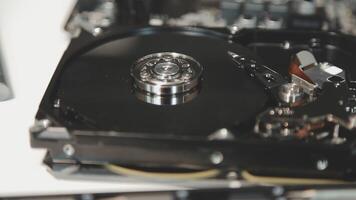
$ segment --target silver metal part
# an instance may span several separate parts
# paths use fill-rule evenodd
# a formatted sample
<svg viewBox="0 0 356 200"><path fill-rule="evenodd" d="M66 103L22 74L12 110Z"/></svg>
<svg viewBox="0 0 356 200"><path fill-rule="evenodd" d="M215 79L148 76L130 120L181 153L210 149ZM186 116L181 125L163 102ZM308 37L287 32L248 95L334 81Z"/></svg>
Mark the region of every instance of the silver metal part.
<svg viewBox="0 0 356 200"><path fill-rule="evenodd" d="M42 119L40 120L36 120L34 124L29 128L30 133L36 133L36 137L47 140L53 140L60 139L67 140L71 139L71 136L68 130L64 127L59 127L53 126L53 123L48 119Z"/></svg>
<svg viewBox="0 0 356 200"><path fill-rule="evenodd" d="M54 139L52 140L58 139L67 140L71 139L71 136L67 129L64 127L54 127L50 126L43 130L38 135L37 137L43 139L49 140Z"/></svg>
<svg viewBox="0 0 356 200"><path fill-rule="evenodd" d="M255 60L251 59L248 59L243 56L242 56L230 51L227 52L227 53L237 65L238 68L243 69L252 77L254 77L259 81L266 87L264 88L270 89L281 86L282 85L288 82L287 81L283 76L282 76L278 73L267 66L258 64Z"/></svg>
<svg viewBox="0 0 356 200"><path fill-rule="evenodd" d="M281 18L277 18L267 17L260 23L259 28L274 29L281 29L283 25L283 19Z"/></svg>
<svg viewBox="0 0 356 200"><path fill-rule="evenodd" d="M339 132L340 126L341 125L337 124L334 127L333 134L333 138L331 139L331 143L334 144L341 144L345 142L346 142L346 138L343 138L339 136Z"/></svg>
<svg viewBox="0 0 356 200"><path fill-rule="evenodd" d="M288 83L281 86L280 87L279 92L279 96L281 100L287 103L291 103L292 104L296 102L301 100L303 97L303 89L298 85L294 83Z"/></svg>
<svg viewBox="0 0 356 200"><path fill-rule="evenodd" d="M293 8L298 14L303 15L311 15L315 14L316 10L316 6L314 2L312 1L307 1L304 0L300 1L293 1Z"/></svg>
<svg viewBox="0 0 356 200"><path fill-rule="evenodd" d="M138 90L134 91L136 97L144 102L156 105L176 105L188 102L195 98L199 93L199 88L195 88L197 89L193 89L190 91L183 93L171 95L158 95Z"/></svg>
<svg viewBox="0 0 356 200"><path fill-rule="evenodd" d="M240 30L238 26L235 24L234 25L228 26L228 28L231 34L235 34Z"/></svg>
<svg viewBox="0 0 356 200"><path fill-rule="evenodd" d="M72 165L71 165L64 167L61 169L60 170L61 173L65 174L70 175L74 173L77 173L80 169L80 165L78 164L74 164Z"/></svg>
<svg viewBox="0 0 356 200"><path fill-rule="evenodd" d="M344 70L327 62L318 63L312 53L304 50L296 54L296 59L297 59L299 63L299 67L303 72L312 82L313 85L314 83L317 87L322 88L323 84L326 82L332 82L335 84L339 84L345 81L345 74Z"/></svg>
<svg viewBox="0 0 356 200"><path fill-rule="evenodd" d="M303 91L311 97L314 97L315 95L315 91L317 87L317 85L312 84L305 80L293 74L291 76L291 82L297 85L303 89Z"/></svg>
<svg viewBox="0 0 356 200"><path fill-rule="evenodd" d="M235 26L242 28L240 29L245 28L255 28L257 24L257 18L256 16L248 15L241 15L236 21L234 25L237 25Z"/></svg>
<svg viewBox="0 0 356 200"><path fill-rule="evenodd" d="M53 104L53 107L56 108L60 108L61 102L61 100L60 99L56 99Z"/></svg>
<svg viewBox="0 0 356 200"><path fill-rule="evenodd" d="M296 54L296 58L297 58L302 69L305 67L312 65L318 64L317 63L317 61L312 53L308 51L304 50L302 51L301 51Z"/></svg>
<svg viewBox="0 0 356 200"><path fill-rule="evenodd" d="M159 53L151 54L139 59L131 68L131 76L133 77L135 86L140 89L146 92L157 95L173 95L182 93L190 91L198 86L200 82L203 69L201 65L197 61L191 57L182 54L171 52L165 52Z"/></svg>
<svg viewBox="0 0 356 200"><path fill-rule="evenodd" d="M90 33L95 36L96 36L102 33L104 28L107 28L115 22L116 8L117 10L116 4L114 0L100 0L98 6L93 10L78 12L74 14L67 24L65 28L73 37L77 37L82 29Z"/></svg>
<svg viewBox="0 0 356 200"><path fill-rule="evenodd" d="M41 132L48 128L51 124L51 121L47 119L43 119L39 120L36 120L34 124L30 127L30 132L32 133L36 133Z"/></svg>
<svg viewBox="0 0 356 200"><path fill-rule="evenodd" d="M234 139L234 135L227 129L226 128L222 128L220 129L219 129L208 136L208 140L232 140Z"/></svg>
<svg viewBox="0 0 356 200"><path fill-rule="evenodd" d="M166 24L166 25L173 26L193 26L214 27L226 27L226 22L221 16L219 9L213 8L203 8L195 12L191 12L184 14L178 18L170 18L165 20ZM156 20L159 23L155 23L158 24L160 23ZM152 22L151 19L150 22ZM163 25L163 23L160 24Z"/></svg>
<svg viewBox="0 0 356 200"><path fill-rule="evenodd" d="M74 147L70 144L66 144L62 147L64 148L62 149L66 156L70 157L74 155L75 151Z"/></svg>
<svg viewBox="0 0 356 200"><path fill-rule="evenodd" d="M282 48L286 50L287 50L291 48L291 43L288 41L284 41L282 44Z"/></svg>
<svg viewBox="0 0 356 200"><path fill-rule="evenodd" d="M337 84L341 83L345 81L345 73L342 69L325 62L323 63L319 63L316 65L312 67L308 67L308 69L304 70L304 73L320 88L322 88L323 84L328 81Z"/></svg>
<svg viewBox="0 0 356 200"><path fill-rule="evenodd" d="M222 153L220 152L213 152L210 157L210 161L214 164L216 164L216 165L221 163L222 162L224 158Z"/></svg>
<svg viewBox="0 0 356 200"><path fill-rule="evenodd" d="M323 170L327 169L328 165L328 160L324 159L321 159L316 162L316 167L319 171L323 171Z"/></svg>
<svg viewBox="0 0 356 200"><path fill-rule="evenodd" d="M281 29L283 24L283 19L279 18L280 19L266 19L265 24L267 29Z"/></svg>

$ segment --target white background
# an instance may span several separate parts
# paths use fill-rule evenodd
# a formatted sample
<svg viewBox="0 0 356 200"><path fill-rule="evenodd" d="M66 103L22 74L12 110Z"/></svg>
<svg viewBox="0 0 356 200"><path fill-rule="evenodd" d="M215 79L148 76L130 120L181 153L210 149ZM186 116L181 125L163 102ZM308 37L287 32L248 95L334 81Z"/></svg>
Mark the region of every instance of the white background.
<svg viewBox="0 0 356 200"><path fill-rule="evenodd" d="M45 167L41 164L45 151L31 148L30 146L28 129L34 121L34 117L42 96L57 65L69 41L69 37L63 30L63 26L75 2L70 0L0 0L0 46L3 60L7 69L14 94L14 99L0 103L0 196L19 195L56 194L86 192L99 192L145 190L175 189L171 187L148 184L105 183L101 182L57 180L48 173Z"/></svg>

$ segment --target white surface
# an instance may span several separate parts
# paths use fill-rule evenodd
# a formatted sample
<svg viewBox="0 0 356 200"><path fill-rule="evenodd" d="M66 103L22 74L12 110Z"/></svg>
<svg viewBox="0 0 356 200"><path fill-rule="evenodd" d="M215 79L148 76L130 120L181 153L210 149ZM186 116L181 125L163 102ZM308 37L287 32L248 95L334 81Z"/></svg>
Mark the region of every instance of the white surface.
<svg viewBox="0 0 356 200"><path fill-rule="evenodd" d="M57 180L50 175L41 163L44 155L44 150L34 150L30 146L28 129L33 122L39 103L59 60L69 41L68 37L62 29L69 12L74 4L74 0L0 0L0 38L2 53L2 57L5 61L15 98L5 102L0 102L0 156L1 160L0 167L0 196L76 193L85 192L135 191L141 190L175 189L171 187L148 184L135 184L94 182L86 181L71 181Z"/></svg>
<svg viewBox="0 0 356 200"><path fill-rule="evenodd" d="M343 70L342 69L335 66L330 66L332 67L327 67L329 68L324 69L324 71L332 75L336 75L342 72Z"/></svg>

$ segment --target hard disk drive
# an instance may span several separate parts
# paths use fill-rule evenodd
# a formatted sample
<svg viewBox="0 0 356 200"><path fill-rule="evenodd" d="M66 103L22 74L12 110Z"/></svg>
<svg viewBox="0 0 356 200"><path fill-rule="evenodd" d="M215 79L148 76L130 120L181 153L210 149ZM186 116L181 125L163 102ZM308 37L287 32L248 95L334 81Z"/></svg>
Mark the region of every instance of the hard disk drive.
<svg viewBox="0 0 356 200"><path fill-rule="evenodd" d="M89 176L139 178L151 180L240 180L249 183L294 184L352 184L356 177L355 132L356 72L354 67L356 47L355 37L339 33L314 30L284 30L246 29L235 31L225 27L214 28L191 26L159 26L141 25L128 27L114 27L94 37L90 32L81 32L71 43L60 62L39 107L34 125L30 128L31 145L36 148L45 148L49 151L44 161L54 175L61 177Z"/></svg>

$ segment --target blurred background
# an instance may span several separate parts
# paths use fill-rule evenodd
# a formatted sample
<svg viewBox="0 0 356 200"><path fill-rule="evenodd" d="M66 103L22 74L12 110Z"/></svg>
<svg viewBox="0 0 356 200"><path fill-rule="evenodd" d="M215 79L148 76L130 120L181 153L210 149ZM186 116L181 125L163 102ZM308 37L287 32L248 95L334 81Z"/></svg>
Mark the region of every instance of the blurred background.
<svg viewBox="0 0 356 200"><path fill-rule="evenodd" d="M355 20L356 0L87 0L78 2L65 29L73 34L77 33L78 27L94 34L99 32L103 29L114 26L150 25L155 26L167 25L172 26L190 26L217 27L238 27L239 29L248 28L273 29L310 30L339 31L345 33L352 34L356 34Z"/></svg>

